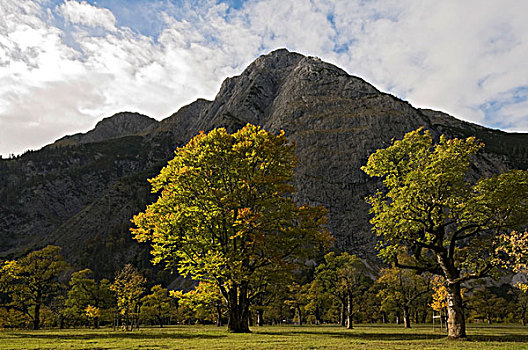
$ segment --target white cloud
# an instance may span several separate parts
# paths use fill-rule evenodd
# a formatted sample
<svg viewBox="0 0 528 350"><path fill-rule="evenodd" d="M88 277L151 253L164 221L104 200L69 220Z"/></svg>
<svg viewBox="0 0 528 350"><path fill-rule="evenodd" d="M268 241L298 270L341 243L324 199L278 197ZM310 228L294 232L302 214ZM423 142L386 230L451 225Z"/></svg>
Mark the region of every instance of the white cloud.
<svg viewBox="0 0 528 350"><path fill-rule="evenodd" d="M225 77L240 73L257 55L282 46L309 55L315 55L338 65L350 73L362 77L380 89L404 98L416 106L439 109L463 119L518 131L528 131L528 114L525 99L514 96L519 87L528 86L528 40L527 3L517 1L393 0L349 1L311 0L249 0L238 11L211 0L205 0L194 6L186 2L180 8L166 1L144 2L148 10L165 9L156 16L148 15L156 19L155 28L162 28L155 37L149 37L120 25L118 14L94 4L70 0L55 4L45 1L0 1L0 46L0 153L18 153L28 148L38 148L68 133L88 130L101 118L123 110L137 111L161 119L198 97L213 98ZM137 21L142 21L141 11L136 11ZM62 17L66 27L59 26Z"/></svg>
<svg viewBox="0 0 528 350"><path fill-rule="evenodd" d="M107 9L95 7L84 1L80 2L73 0L66 0L59 8L64 19L74 24L78 24L93 27L101 27L111 31L116 30L115 23L116 25L116 19L112 12Z"/></svg>

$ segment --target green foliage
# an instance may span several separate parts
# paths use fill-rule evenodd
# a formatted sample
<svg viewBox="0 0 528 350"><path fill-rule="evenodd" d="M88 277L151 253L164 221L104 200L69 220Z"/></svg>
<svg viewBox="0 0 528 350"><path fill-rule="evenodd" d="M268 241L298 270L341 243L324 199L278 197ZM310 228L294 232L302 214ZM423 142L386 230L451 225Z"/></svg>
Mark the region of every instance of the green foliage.
<svg viewBox="0 0 528 350"><path fill-rule="evenodd" d="M366 276L366 268L359 258L346 252L340 255L336 255L333 251L324 256L325 262L316 267L315 274L315 280L322 285L323 289L337 299L341 304L341 318L340 322L343 327L347 321L351 328L353 314L359 311L358 301L361 296L368 288L368 279ZM345 308L349 316L345 321Z"/></svg>
<svg viewBox="0 0 528 350"><path fill-rule="evenodd" d="M141 300L141 318L145 320L154 320L162 328L164 323L166 323L171 316L175 311L175 306L174 299L170 297L167 288L164 288L160 285L156 285L151 288L151 294L144 296Z"/></svg>
<svg viewBox="0 0 528 350"><path fill-rule="evenodd" d="M124 318L124 326L125 330L132 330L133 324L135 322L137 326L140 299L145 290L144 284L146 283L146 279L139 273L136 268L129 264L128 264L117 274L113 283L109 288L114 291L117 297L117 307L119 311Z"/></svg>
<svg viewBox="0 0 528 350"><path fill-rule="evenodd" d="M58 295L64 286L58 279L59 275L68 269L68 265L60 254L60 248L55 246L48 245L48 246L38 251L34 251L23 257L15 261L7 261L3 263L0 273L0 289L9 296L10 300L8 306L29 318L32 322L34 330L40 328L41 307L49 305L55 296Z"/></svg>
<svg viewBox="0 0 528 350"><path fill-rule="evenodd" d="M405 327L410 329L410 316L413 311L429 303L432 291L430 285L430 276L420 276L413 271L401 269L396 267L386 268L381 271L381 275L377 281L382 286L377 296L381 299L381 306L382 310L386 311L392 307L395 307L400 310L403 316Z"/></svg>
<svg viewBox="0 0 528 350"><path fill-rule="evenodd" d="M185 293L181 291L171 291L171 296L177 299L179 307L184 309L188 309L192 311L191 317L200 322L209 321L215 321L216 325L220 326L223 315L226 309L226 305L225 300L216 284L201 282L192 290ZM185 318L184 321L190 321L190 318Z"/></svg>
<svg viewBox="0 0 528 350"><path fill-rule="evenodd" d="M323 207L297 206L291 197L293 168L295 164L294 146L289 143L283 132L276 136L249 124L231 136L225 129L216 129L207 134L202 133L194 138L186 146L176 150L176 155L161 172L158 176L150 180L154 192L160 192L160 197L143 212L133 217L136 228L132 230L136 240L152 242L155 263L163 262L185 275L190 275L196 280L216 283L230 307L230 329L235 331L242 326L246 332L250 292L258 290L263 276L281 274L291 271L295 262L306 258L315 252L314 247L328 244L330 236L323 228L326 212Z"/></svg>
<svg viewBox="0 0 528 350"><path fill-rule="evenodd" d="M514 170L488 178L483 178L475 182L471 181L468 173L471 157L484 146L471 137L464 140L455 139L449 140L441 135L439 143L435 144L429 132L418 129L405 135L403 140L395 141L388 148L379 150L370 156L366 166L361 168L370 176L382 177L386 190L380 191L367 199L371 206L373 230L381 238L378 246L381 257L390 262L395 262L397 266L411 268L421 272L428 271L445 277L448 291L449 335L454 338L465 337L464 320L459 283L486 275L494 266L494 243L496 234L528 224L528 171ZM398 260L398 253L404 246L414 255L409 263L402 264Z"/></svg>
<svg viewBox="0 0 528 350"><path fill-rule="evenodd" d="M110 288L110 280L104 279L98 283L94 280L92 271L89 269L85 269L73 273L69 282L70 288L66 302L67 310L67 314L75 321L86 321L87 318L91 319L93 328L98 328L100 318L109 319L110 309L115 305L115 297ZM89 317L88 308L91 310L98 309L97 315L93 311Z"/></svg>

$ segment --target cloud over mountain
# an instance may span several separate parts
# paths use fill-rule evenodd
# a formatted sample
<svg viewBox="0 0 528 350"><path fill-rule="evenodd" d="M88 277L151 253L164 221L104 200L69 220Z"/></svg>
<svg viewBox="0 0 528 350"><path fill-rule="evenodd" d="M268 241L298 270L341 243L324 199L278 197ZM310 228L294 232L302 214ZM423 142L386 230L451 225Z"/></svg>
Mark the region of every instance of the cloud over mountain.
<svg viewBox="0 0 528 350"><path fill-rule="evenodd" d="M20 0L0 2L0 54L0 154L18 153L30 148L37 148L65 134L88 130L104 117L123 110L137 111L159 119L199 97L212 99L224 77L237 74L258 55L281 46L330 61L417 106L435 108L490 127L521 131L528 131L528 67L525 63L528 52L528 23L525 19L528 3L516 1L438 1L384 0L335 2L331 1L255 0L243 2L187 1L131 1Z"/></svg>

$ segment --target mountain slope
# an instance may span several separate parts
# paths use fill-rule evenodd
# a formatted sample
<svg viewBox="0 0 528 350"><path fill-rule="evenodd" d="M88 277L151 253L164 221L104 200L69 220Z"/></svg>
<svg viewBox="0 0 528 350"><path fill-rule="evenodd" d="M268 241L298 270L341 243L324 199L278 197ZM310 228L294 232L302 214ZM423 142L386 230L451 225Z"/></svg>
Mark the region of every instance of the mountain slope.
<svg viewBox="0 0 528 350"><path fill-rule="evenodd" d="M103 120L93 132L63 139L39 151L31 152L19 158L0 161L0 255L16 254L51 242L63 246L68 259L76 265L91 267L106 277L127 261L147 261L146 248L132 242L128 233L130 216L142 209L153 199L146 179L155 175L172 154L175 147L185 144L196 133L222 126L233 132L247 123L257 124L274 133L283 128L291 140L296 143L299 165L295 172L296 192L295 199L302 203L322 204L329 209L329 228L336 238L338 246L367 258L373 258L375 239L370 232L368 208L363 198L374 191L381 183L368 177L359 170L372 152L389 144L391 140L419 127L429 128L437 138L442 132L451 137L479 136L489 145L485 152L481 152L472 169L476 176L488 175L514 167L524 168L528 167L528 135L504 133L461 121L440 112L416 109L406 102L381 92L363 80L349 75L341 69L318 59L282 50L278 50L255 60L241 75L226 79L213 101L198 100L158 123L138 115L131 119L118 116ZM133 120L133 128L122 124L127 120Z"/></svg>

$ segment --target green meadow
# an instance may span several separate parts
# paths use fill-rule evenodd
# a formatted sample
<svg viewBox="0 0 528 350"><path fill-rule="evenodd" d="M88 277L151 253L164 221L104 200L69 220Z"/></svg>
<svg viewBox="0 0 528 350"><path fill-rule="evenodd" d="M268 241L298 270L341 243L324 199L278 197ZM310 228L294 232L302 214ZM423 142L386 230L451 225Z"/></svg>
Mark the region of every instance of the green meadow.
<svg viewBox="0 0 528 350"><path fill-rule="evenodd" d="M434 332L431 325L419 325L408 330L396 325L359 325L350 330L335 326L275 326L253 327L251 334L238 334L228 333L224 327L204 326L175 326L160 328L144 328L130 332L115 331L110 328L94 329L46 329L37 331L17 330L4 330L0 332L0 349L403 349L407 350L418 349L528 349L528 328L517 325L468 325L468 339L461 341L448 340L443 332L437 328Z"/></svg>

